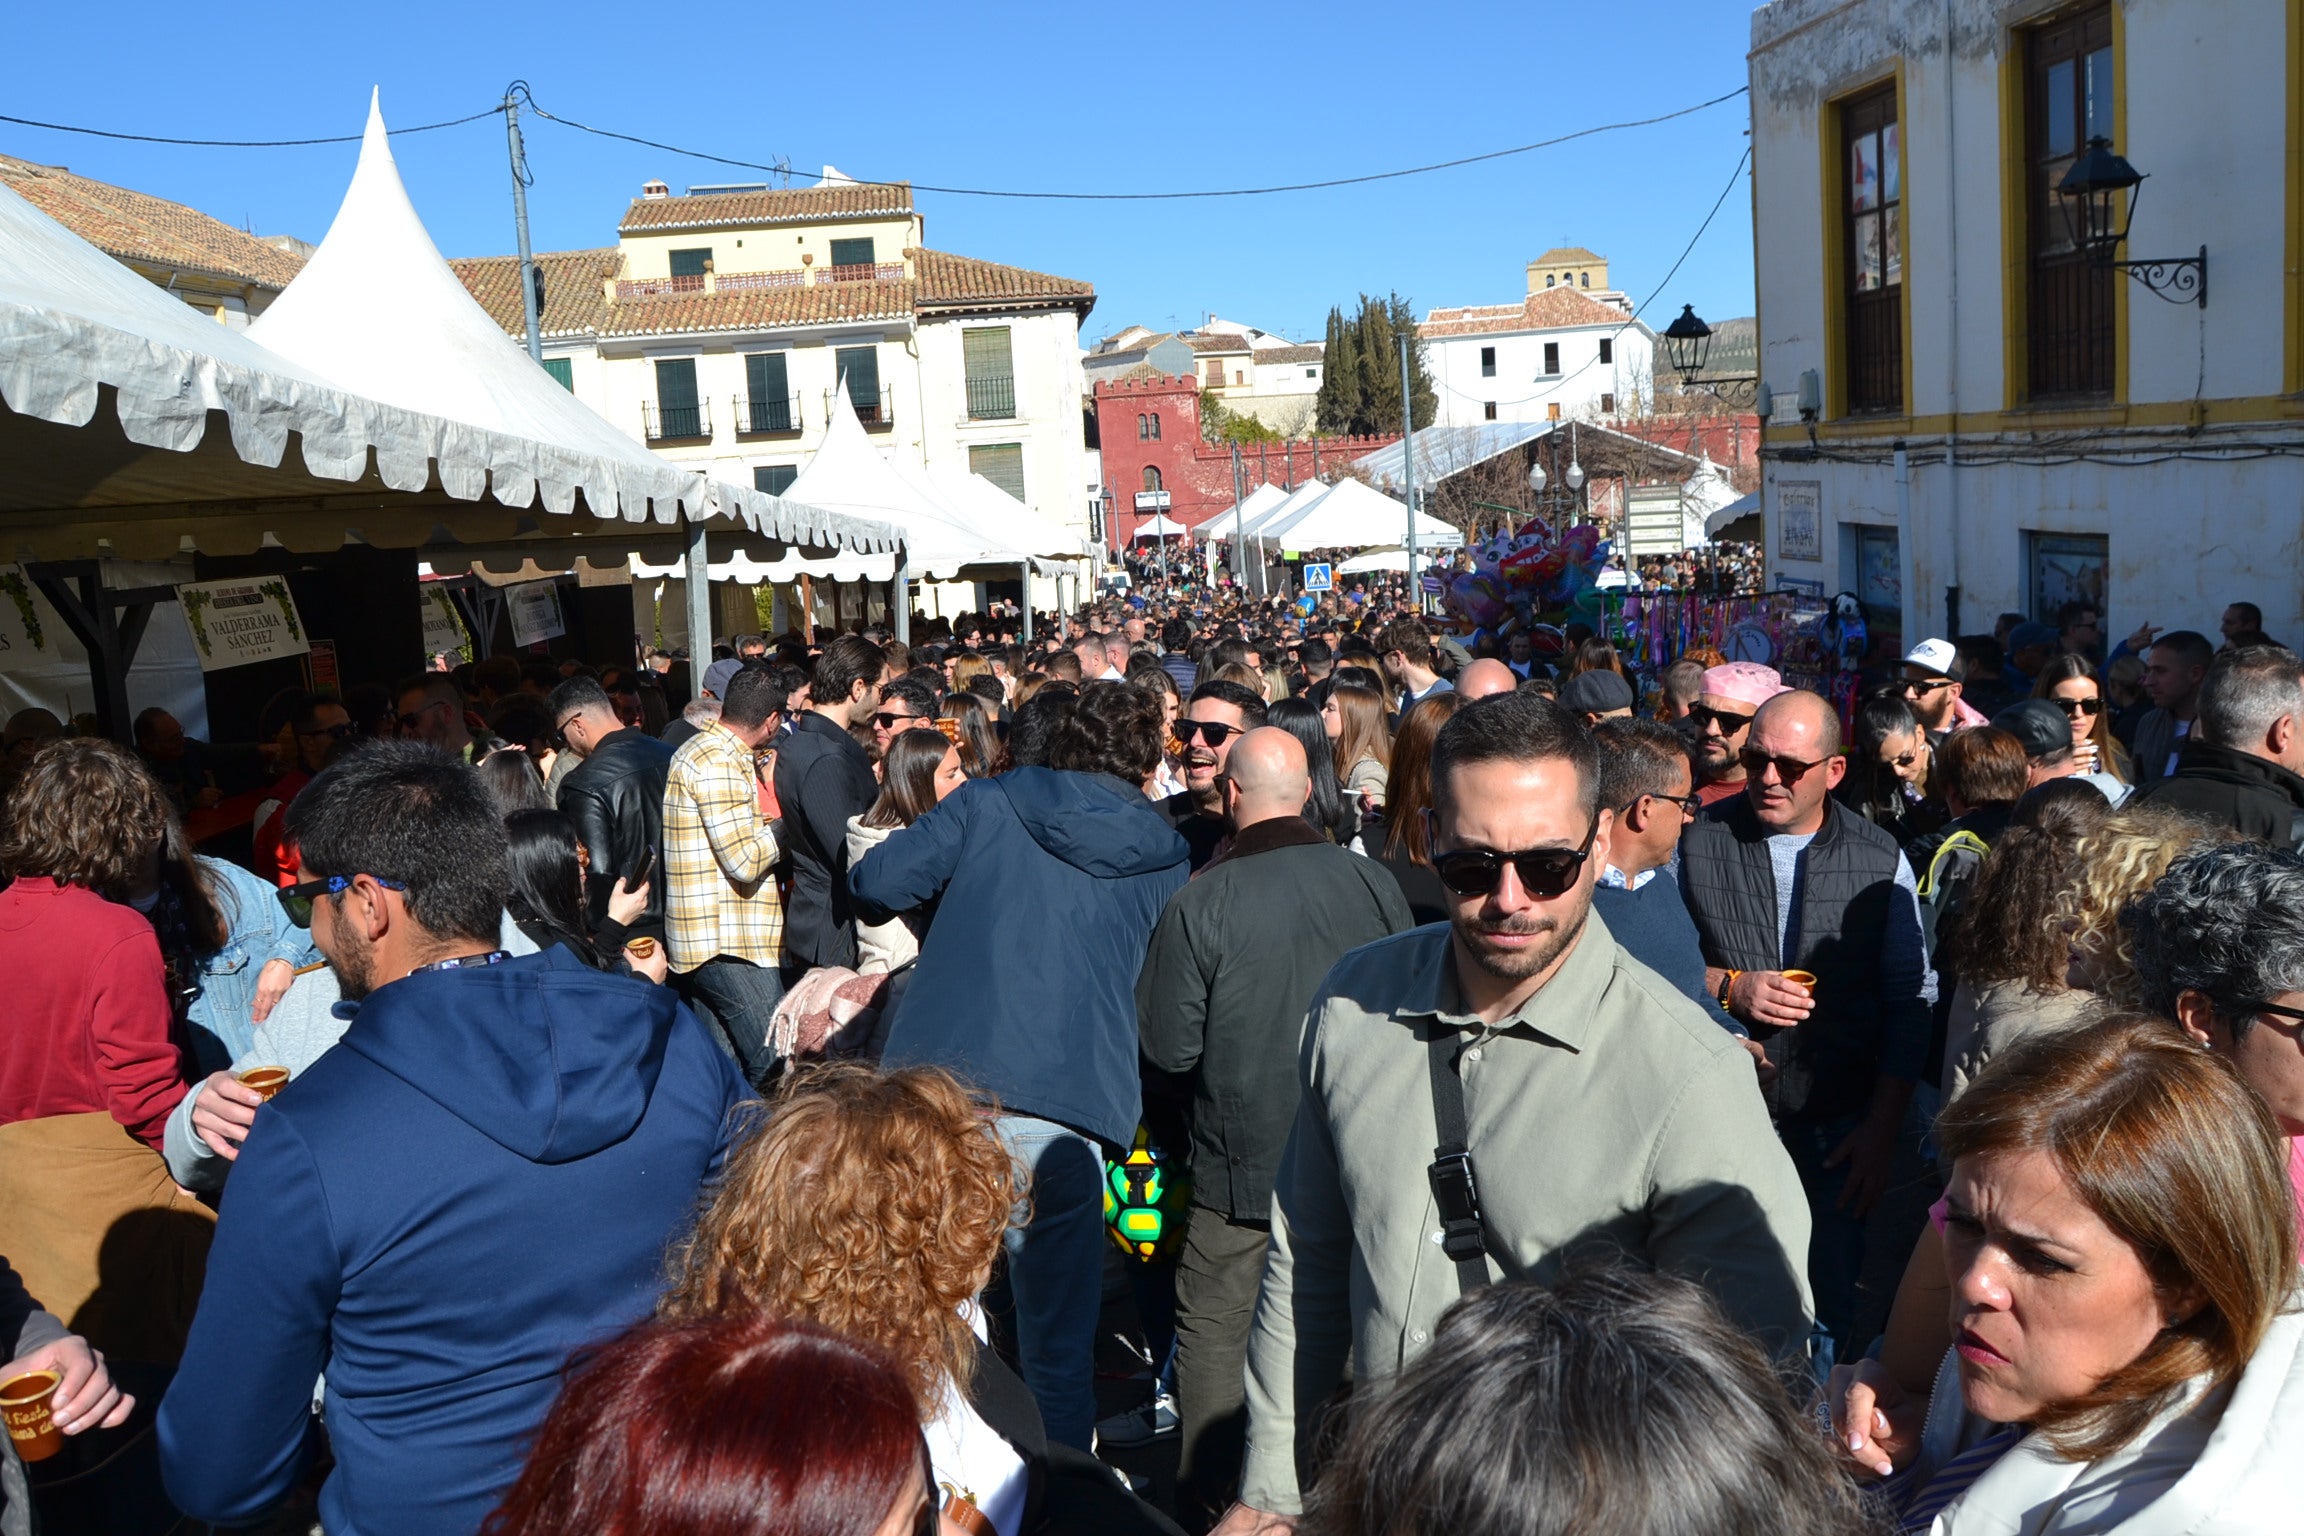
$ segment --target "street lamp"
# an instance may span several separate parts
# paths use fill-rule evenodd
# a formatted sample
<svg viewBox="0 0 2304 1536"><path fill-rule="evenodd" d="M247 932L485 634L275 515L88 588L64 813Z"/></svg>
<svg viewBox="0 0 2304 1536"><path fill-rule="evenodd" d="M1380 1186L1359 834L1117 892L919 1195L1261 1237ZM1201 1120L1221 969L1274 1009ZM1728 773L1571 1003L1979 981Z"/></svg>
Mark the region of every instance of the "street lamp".
<svg viewBox="0 0 2304 1536"><path fill-rule="evenodd" d="M1692 305L1684 304L1682 313L1664 331L1668 363L1680 379L1683 391L1698 388L1698 379L1705 371L1714 338L1713 328L1694 313ZM1731 395L1740 396L1749 404L1760 386L1756 375L1735 375L1703 379L1702 387L1727 404L1732 404Z"/></svg>
<svg viewBox="0 0 2304 1536"><path fill-rule="evenodd" d="M2116 260L2117 249L2126 242L2144 175L2113 150L2107 137L2094 136L2057 185L2067 230L2075 247L2095 266L2125 271L2153 293L2172 303L2192 299L2204 310L2207 300L2207 254L2203 244L2196 257Z"/></svg>

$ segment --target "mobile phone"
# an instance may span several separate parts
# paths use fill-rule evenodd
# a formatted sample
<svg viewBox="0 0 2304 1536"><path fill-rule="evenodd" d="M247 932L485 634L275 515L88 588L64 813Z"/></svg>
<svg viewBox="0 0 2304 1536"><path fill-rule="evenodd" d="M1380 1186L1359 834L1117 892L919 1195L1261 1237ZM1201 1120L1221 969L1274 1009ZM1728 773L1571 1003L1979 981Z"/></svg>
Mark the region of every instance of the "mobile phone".
<svg viewBox="0 0 2304 1536"><path fill-rule="evenodd" d="M636 867L625 878L624 883L627 889L635 889L651 880L656 862L656 849L651 845L644 846Z"/></svg>

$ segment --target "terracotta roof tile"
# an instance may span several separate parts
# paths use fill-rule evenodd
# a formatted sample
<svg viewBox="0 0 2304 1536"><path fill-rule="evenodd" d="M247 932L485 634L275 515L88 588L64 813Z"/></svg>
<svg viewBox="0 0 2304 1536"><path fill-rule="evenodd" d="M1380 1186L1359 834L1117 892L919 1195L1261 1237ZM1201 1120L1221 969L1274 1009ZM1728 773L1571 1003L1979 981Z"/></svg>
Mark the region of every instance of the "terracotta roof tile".
<svg viewBox="0 0 2304 1536"><path fill-rule="evenodd" d="M1584 247L1561 247L1548 250L1532 264L1539 266L1547 266L1580 263L1601 263L1607 259Z"/></svg>
<svg viewBox="0 0 2304 1536"><path fill-rule="evenodd" d="M923 308L967 307L989 302L997 305L1068 304L1084 316L1094 304L1095 292L1091 283L950 253L914 248L903 253L918 277L919 302Z"/></svg>
<svg viewBox="0 0 2304 1536"><path fill-rule="evenodd" d="M1253 359L1257 364L1282 364L1295 365L1321 362L1324 358L1324 347L1320 345L1298 345L1261 349L1255 352Z"/></svg>
<svg viewBox="0 0 2304 1536"><path fill-rule="evenodd" d="M0 180L79 236L115 258L187 269L274 290L284 288L302 268L302 259L187 206L14 157L0 156Z"/></svg>
<svg viewBox="0 0 2304 1536"><path fill-rule="evenodd" d="M909 183L846 183L810 188L635 199L618 227L621 233L805 222L841 218L910 216L914 210Z"/></svg>
<svg viewBox="0 0 2304 1536"><path fill-rule="evenodd" d="M1510 331L1542 330L1601 325L1620 326L1629 322L1625 313L1578 290L1558 286L1529 295L1520 304L1435 308L1419 328L1421 336L1431 337L1479 335Z"/></svg>
<svg viewBox="0 0 2304 1536"><path fill-rule="evenodd" d="M1196 353L1230 354L1235 353L1247 353L1250 349L1247 338L1233 333L1191 333L1180 338Z"/></svg>
<svg viewBox="0 0 2304 1536"><path fill-rule="evenodd" d="M776 329L877 319L911 319L916 309L916 283L862 281L728 292L667 294L620 300L607 305L602 336L630 336Z"/></svg>
<svg viewBox="0 0 2304 1536"><path fill-rule="evenodd" d="M621 253L613 248L539 254L535 260L544 273L545 305L539 328L544 337L598 333L608 310L603 283L621 269ZM525 322L516 257L455 258L449 264L489 315L511 335L524 336Z"/></svg>

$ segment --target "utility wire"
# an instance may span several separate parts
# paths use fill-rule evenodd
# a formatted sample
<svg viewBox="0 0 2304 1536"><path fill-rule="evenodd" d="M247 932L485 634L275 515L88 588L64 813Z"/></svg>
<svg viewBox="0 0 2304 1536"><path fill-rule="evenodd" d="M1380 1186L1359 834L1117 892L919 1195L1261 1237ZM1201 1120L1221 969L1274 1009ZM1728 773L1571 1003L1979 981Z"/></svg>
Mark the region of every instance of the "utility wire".
<svg viewBox="0 0 2304 1536"><path fill-rule="evenodd" d="M1196 191L1136 192L1021 191L908 183L913 190L951 195L1038 200L1097 201L1155 201L1258 196L1335 188L1408 177L1525 154L1605 133L1660 124L1695 114L1747 94L1748 86L1739 88L1701 103L1658 116L1594 126L1528 144L1413 167L1300 183ZM584 132L718 164L782 175L812 175L821 181L822 173L793 172L787 167L720 156L585 124L547 111L528 96L527 105L537 116ZM859 185L899 185L904 183L862 181Z"/></svg>
<svg viewBox="0 0 2304 1536"><path fill-rule="evenodd" d="M195 147L260 148L294 147L361 142L362 134L269 141L244 141L178 138L131 133L54 123L1 114L0 121L47 130L116 140ZM496 106L453 120L388 130L394 136L421 133L458 126L498 114L503 108Z"/></svg>

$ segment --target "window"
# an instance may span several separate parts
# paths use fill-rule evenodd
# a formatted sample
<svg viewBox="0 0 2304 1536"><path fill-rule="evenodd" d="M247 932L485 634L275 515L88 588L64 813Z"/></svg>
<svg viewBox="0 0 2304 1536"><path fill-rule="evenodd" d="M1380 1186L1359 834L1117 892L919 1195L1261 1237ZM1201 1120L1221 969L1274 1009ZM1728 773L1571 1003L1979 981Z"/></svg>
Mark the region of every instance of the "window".
<svg viewBox="0 0 2304 1536"><path fill-rule="evenodd" d="M1842 241L1846 408L1852 413L1904 410L1900 144L1895 83L1891 82L1842 104L1839 116L1845 184Z"/></svg>
<svg viewBox="0 0 2304 1536"><path fill-rule="evenodd" d="M1604 337L1598 340L1598 363L1603 366L1611 366L1613 362L1613 347L1612 338Z"/></svg>
<svg viewBox="0 0 2304 1536"><path fill-rule="evenodd" d="M1496 372L1496 348L1492 346L1485 346L1480 349L1480 372L1483 377L1494 377Z"/></svg>
<svg viewBox="0 0 2304 1536"><path fill-rule="evenodd" d="M747 380L746 412L742 428L750 433L797 431L788 376L788 359L784 352L750 353L745 357Z"/></svg>
<svg viewBox="0 0 2304 1536"><path fill-rule="evenodd" d="M1223 386L1223 369L1220 362L1212 362L1207 365L1206 376L1206 382L1208 387L1214 388Z"/></svg>
<svg viewBox="0 0 2304 1536"><path fill-rule="evenodd" d="M1579 286L1586 289L1589 288L1589 272L1583 272L1579 274Z"/></svg>
<svg viewBox="0 0 2304 1536"><path fill-rule="evenodd" d="M797 478L798 468L792 464L773 464L753 467L753 480L755 489L770 495L782 495Z"/></svg>
<svg viewBox="0 0 2304 1536"><path fill-rule="evenodd" d="M972 420L993 420L1014 418L1017 414L1010 328L1004 325L963 328L962 335L968 418Z"/></svg>
<svg viewBox="0 0 2304 1536"><path fill-rule="evenodd" d="M1139 440L1148 440L1150 435L1149 428L1149 414L1139 413L1138 420Z"/></svg>
<svg viewBox="0 0 2304 1536"><path fill-rule="evenodd" d="M1547 419L1556 422L1562 419L1562 406L1558 401L1547 403Z"/></svg>
<svg viewBox="0 0 2304 1536"><path fill-rule="evenodd" d="M1545 285L1547 289L1554 287L1557 280L1554 274L1546 274Z"/></svg>
<svg viewBox="0 0 2304 1536"><path fill-rule="evenodd" d="M1142 472L1142 489L1149 492L1155 492L1163 489L1162 475L1158 465L1146 465Z"/></svg>
<svg viewBox="0 0 2304 1536"><path fill-rule="evenodd" d="M1013 443L986 445L972 445L969 449L969 466L971 473L982 476L1021 502L1026 499L1022 445Z"/></svg>
<svg viewBox="0 0 2304 1536"><path fill-rule="evenodd" d="M833 269L852 268L872 268L875 263L875 245L872 237L836 239L830 240L830 264Z"/></svg>
<svg viewBox="0 0 2304 1536"><path fill-rule="evenodd" d="M1613 414L1616 409L1616 396L1610 392L1603 392L1600 396L1600 409L1603 414Z"/></svg>
<svg viewBox="0 0 2304 1536"><path fill-rule="evenodd" d="M649 435L658 438L690 438L710 435L705 427L697 388L695 359L690 358L657 360L654 365L657 393L657 429Z"/></svg>
<svg viewBox="0 0 2304 1536"><path fill-rule="evenodd" d="M2074 246L2056 186L2091 136L2112 136L2114 80L2110 5L2101 4L2027 32L2025 69L2028 346L2028 386L2031 397L2110 396L2115 386L2114 286L2119 273L2092 263Z"/></svg>
<svg viewBox="0 0 2304 1536"><path fill-rule="evenodd" d="M1158 412L1150 414L1150 439L1158 442L1161 438L1161 418Z"/></svg>
<svg viewBox="0 0 2304 1536"><path fill-rule="evenodd" d="M1543 374L1547 376L1555 376L1561 373L1560 354L1560 347L1558 343L1548 342L1543 345Z"/></svg>
<svg viewBox="0 0 2304 1536"><path fill-rule="evenodd" d="M1498 420L1498 407L1496 401L1484 402L1484 419L1491 421Z"/></svg>
<svg viewBox="0 0 2304 1536"><path fill-rule="evenodd" d="M677 249L670 252L670 275L676 278L686 277L699 278L712 269L712 250L708 248Z"/></svg>
<svg viewBox="0 0 2304 1536"><path fill-rule="evenodd" d="M543 359L542 365L547 373L565 389L573 391L572 368L572 360L567 357Z"/></svg>
<svg viewBox="0 0 2304 1536"><path fill-rule="evenodd" d="M888 419L884 411L878 371L876 346L835 348L836 377L844 380L848 396L860 421L867 425L881 424Z"/></svg>
<svg viewBox="0 0 2304 1536"><path fill-rule="evenodd" d="M1304 376L1308 379L1317 379L1319 376L1319 371L1317 367L1309 367L1304 370Z"/></svg>

